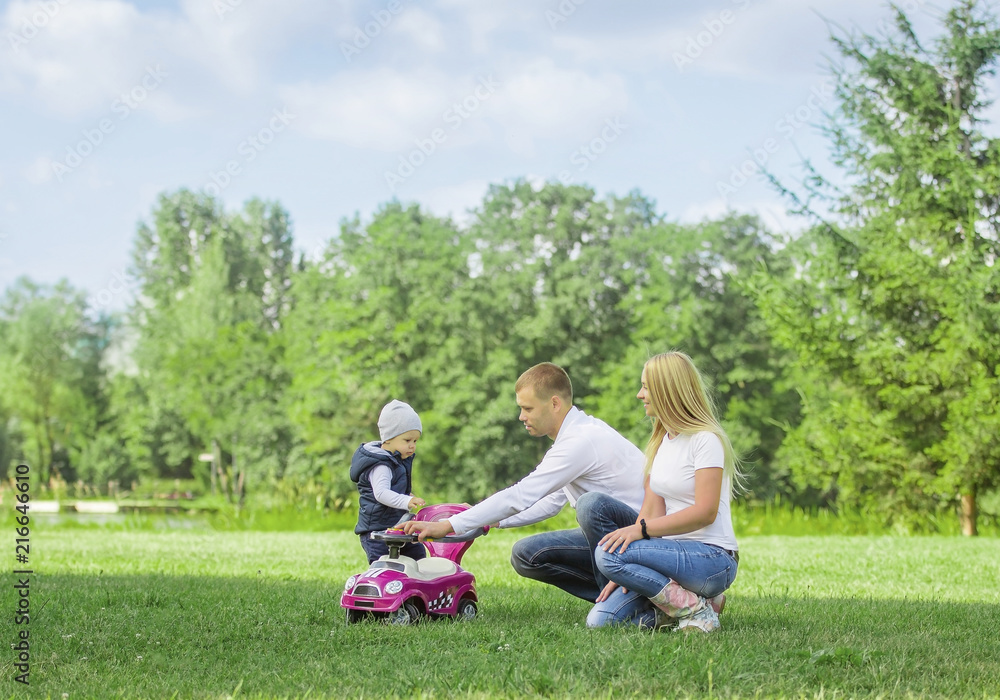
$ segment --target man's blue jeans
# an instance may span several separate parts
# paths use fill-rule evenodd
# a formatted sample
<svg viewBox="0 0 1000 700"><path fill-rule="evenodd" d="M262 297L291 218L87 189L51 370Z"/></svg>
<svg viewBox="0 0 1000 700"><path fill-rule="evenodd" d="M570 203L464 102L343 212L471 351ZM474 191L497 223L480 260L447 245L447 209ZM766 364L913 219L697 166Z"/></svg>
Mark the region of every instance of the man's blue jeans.
<svg viewBox="0 0 1000 700"><path fill-rule="evenodd" d="M583 495L577 502L576 511L579 528L541 533L524 538L515 543L511 555L511 564L519 575L556 586L570 594L593 603L608 581L596 566L594 557L597 544L604 535L621 527L634 524L638 516L635 510L605 494L592 492Z"/></svg>

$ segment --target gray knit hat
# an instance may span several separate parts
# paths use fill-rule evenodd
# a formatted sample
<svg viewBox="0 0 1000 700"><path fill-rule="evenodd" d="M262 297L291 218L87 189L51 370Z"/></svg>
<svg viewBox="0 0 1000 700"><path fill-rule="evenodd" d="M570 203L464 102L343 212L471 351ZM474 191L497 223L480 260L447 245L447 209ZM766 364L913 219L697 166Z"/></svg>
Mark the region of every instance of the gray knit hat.
<svg viewBox="0 0 1000 700"><path fill-rule="evenodd" d="M411 430L416 430L422 432L422 425L419 417L412 407L401 401L394 399L383 408L378 419L378 427L381 440L386 441Z"/></svg>

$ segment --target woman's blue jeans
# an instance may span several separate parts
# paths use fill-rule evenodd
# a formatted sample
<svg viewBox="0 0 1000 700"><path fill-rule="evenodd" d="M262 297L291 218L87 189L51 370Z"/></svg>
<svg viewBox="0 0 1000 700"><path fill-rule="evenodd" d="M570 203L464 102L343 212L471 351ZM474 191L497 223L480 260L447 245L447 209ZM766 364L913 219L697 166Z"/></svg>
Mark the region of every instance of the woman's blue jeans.
<svg viewBox="0 0 1000 700"><path fill-rule="evenodd" d="M672 581L702 597L711 598L728 589L736 578L737 563L729 553L718 547L695 541L658 538L631 542L624 552L607 553L599 546L595 551L595 565L602 576L620 585L607 600L596 604L588 616L587 624L592 627L628 623L653 626L654 611L648 599L658 593Z"/></svg>

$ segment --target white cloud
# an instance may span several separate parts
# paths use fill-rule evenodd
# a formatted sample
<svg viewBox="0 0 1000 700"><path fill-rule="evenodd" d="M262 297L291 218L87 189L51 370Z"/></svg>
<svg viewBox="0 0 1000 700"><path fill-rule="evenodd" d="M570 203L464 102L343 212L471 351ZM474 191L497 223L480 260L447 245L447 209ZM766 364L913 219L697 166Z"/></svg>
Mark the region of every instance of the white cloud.
<svg viewBox="0 0 1000 700"><path fill-rule="evenodd" d="M703 6L678 18L678 10L670 10L671 22L650 21L644 24L622 24L617 32L582 23L561 25L552 45L568 55L575 64L627 67L630 71L684 73L721 75L777 82L824 72L821 56L811 63L798 60L799 56L816 54L815 46L830 46L827 19L874 32L891 18L886 5L865 0L815 0L806 5L797 0L731 0ZM928 18L929 4L923 0L908 0L903 7L914 6L909 13L920 27Z"/></svg>
<svg viewBox="0 0 1000 700"><path fill-rule="evenodd" d="M506 75L497 75L501 85L497 95L487 107L487 113L498 120L504 130L508 144L521 156L533 155L535 139L555 137L575 140L593 137L593 128L605 119L625 115L629 106L628 94L623 81L618 75L606 72L593 75L583 70L560 68L549 58L540 58L520 66Z"/></svg>
<svg viewBox="0 0 1000 700"><path fill-rule="evenodd" d="M691 203L680 214L679 219L681 223L698 223L705 220L717 219L723 216L732 209L722 198L717 198L712 200Z"/></svg>
<svg viewBox="0 0 1000 700"><path fill-rule="evenodd" d="M789 214L788 209L782 202L774 200L770 201L759 201L751 203L743 210L749 213L756 213L761 219L770 232L790 234L804 231L811 223L808 218Z"/></svg>
<svg viewBox="0 0 1000 700"><path fill-rule="evenodd" d="M441 125L442 115L450 105L449 94L453 81L441 74L412 75L381 68L373 70L355 70L338 73L324 83L301 83L281 88L278 93L291 111L298 116L292 127L314 138L339 142L353 147L392 152L412 146L415 139L427 137L431 129Z"/></svg>
<svg viewBox="0 0 1000 700"><path fill-rule="evenodd" d="M331 2L327 0L285 0L280 3L239 0L181 0L182 18L174 22L171 30L173 47L179 56L188 58L212 72L223 85L236 92L248 94L259 88L270 63L276 55L297 37L318 27L332 27L345 21L347 1Z"/></svg>
<svg viewBox="0 0 1000 700"><path fill-rule="evenodd" d="M682 42L684 28L647 25L638 27L629 27L627 33L603 35L597 32L556 34L552 42L555 48L566 53L573 64L627 66L633 69L643 66L658 72L662 69L662 63L669 61L672 47Z"/></svg>
<svg viewBox="0 0 1000 700"><path fill-rule="evenodd" d="M171 20L162 15L143 15L131 4L118 0L35 0L12 3L0 22L0 33L31 37L18 43L15 50L0 53L0 92L16 93L41 106L43 112L57 115L66 120L121 116L120 104L129 102L129 113L136 109L147 111L163 121L172 121L196 115L200 110L184 104L172 94L178 83L183 83L192 65L179 49L185 35L183 21ZM41 19L44 7L55 8L49 19L33 33L25 29L24 22Z"/></svg>
<svg viewBox="0 0 1000 700"><path fill-rule="evenodd" d="M52 159L46 156L40 156L25 168L24 175L28 182L35 185L47 183L53 178L53 163Z"/></svg>
<svg viewBox="0 0 1000 700"><path fill-rule="evenodd" d="M444 36L445 32L442 22L426 12L416 7L411 7L403 12L390 26L391 32L409 39L418 47L426 51L434 53L441 53L446 47L447 43Z"/></svg>
<svg viewBox="0 0 1000 700"><path fill-rule="evenodd" d="M160 194L170 189L165 183L158 183L144 182L138 186L132 209L133 216L137 218L145 217L157 205Z"/></svg>
<svg viewBox="0 0 1000 700"><path fill-rule="evenodd" d="M134 57L138 52L139 13L130 4L116 0L77 0L65 3L19 0L9 4L0 24L0 31L12 44L11 50L0 53L0 73L5 77L0 82L7 90L27 94L44 104L51 111L68 118L93 109L108 108L116 92L128 84L134 73Z"/></svg>
<svg viewBox="0 0 1000 700"><path fill-rule="evenodd" d="M486 192L491 183L485 180L473 179L457 184L438 187L422 192L420 196L421 204L438 216L449 216L460 226L468 225L472 220L471 210L482 204Z"/></svg>
<svg viewBox="0 0 1000 700"><path fill-rule="evenodd" d="M760 199L735 203L728 203L721 198L692 203L683 210L679 217L681 223L699 223L706 220L718 220L729 213L746 214L754 214L760 217L766 228L773 233L796 233L806 229L810 222L804 217L791 215L782 200L777 195L772 199Z"/></svg>
<svg viewBox="0 0 1000 700"><path fill-rule="evenodd" d="M294 128L313 138L338 142L357 148L369 148L389 153L414 148L418 140L427 140L435 129L442 129L448 142L441 147L466 146L490 138L493 125L502 131L505 142L517 155L533 156L537 140L558 138L580 143L591 139L606 119L624 116L629 106L624 80L612 73L591 74L585 71L558 67L551 59L542 58L526 62L513 61L501 74L459 76L436 71L397 72L387 68L342 71L323 83L302 83L284 87L278 92L290 110L299 117Z"/></svg>
<svg viewBox="0 0 1000 700"><path fill-rule="evenodd" d="M886 15L886 6L866 0L814 0L806 6L796 0L765 0L751 3L747 0L735 0L730 9L731 22L726 23L720 10L702 12L682 31L683 37L672 46L671 63L677 63L677 55L689 57L700 52L684 70L772 81L782 80L825 72L822 58L812 62L803 62L793 57L812 54L817 46L829 46L829 32L826 21L848 16L865 25Z"/></svg>
<svg viewBox="0 0 1000 700"><path fill-rule="evenodd" d="M262 88L275 56L299 35L342 18L342 4L317 0L288 0L282 4L241 0L182 0L176 12L144 11L126 0L14 0L0 17L0 34L8 39L10 50L0 52L0 92L19 94L41 105L45 111L69 119L106 113L122 92L132 90L150 66L162 66L172 79L142 107L163 121L173 121L204 113L217 103L220 84L224 92L251 95Z"/></svg>
<svg viewBox="0 0 1000 700"><path fill-rule="evenodd" d="M438 0L437 6L458 15L458 24L462 26L453 28L453 36L464 38L463 46L476 55L486 55L492 53L494 49L493 37L505 28L512 27L521 32L529 32L534 26L540 30L547 29L543 16L543 11L535 0L507 0L502 3L491 3L480 0Z"/></svg>

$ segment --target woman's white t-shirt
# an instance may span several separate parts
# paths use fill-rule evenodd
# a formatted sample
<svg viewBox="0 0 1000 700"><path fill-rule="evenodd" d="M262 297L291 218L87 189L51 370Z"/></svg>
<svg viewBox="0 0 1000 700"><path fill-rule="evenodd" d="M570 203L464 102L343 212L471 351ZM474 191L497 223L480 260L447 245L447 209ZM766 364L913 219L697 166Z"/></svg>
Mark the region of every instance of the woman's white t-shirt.
<svg viewBox="0 0 1000 700"><path fill-rule="evenodd" d="M695 501L695 471L701 468L724 468L724 451L720 439L713 433L705 431L671 438L664 438L653 460L650 473L650 487L653 492L663 497L668 515L693 505ZM732 525L730 506L731 496L731 485L729 476L724 476L719 507L715 521L709 526L688 533L665 536L671 539L694 540L719 546L727 550L736 551L738 546Z"/></svg>

